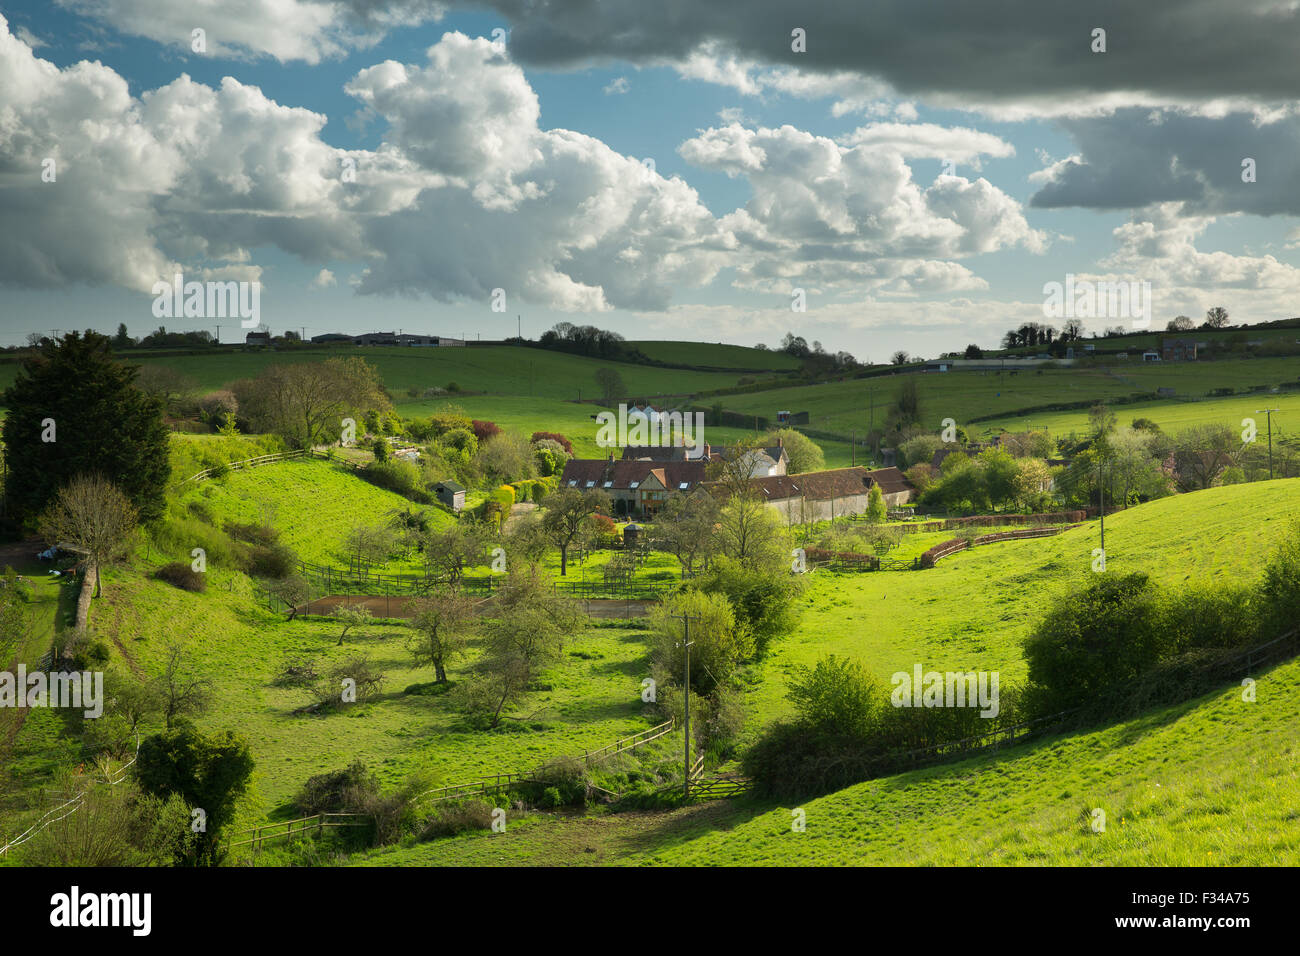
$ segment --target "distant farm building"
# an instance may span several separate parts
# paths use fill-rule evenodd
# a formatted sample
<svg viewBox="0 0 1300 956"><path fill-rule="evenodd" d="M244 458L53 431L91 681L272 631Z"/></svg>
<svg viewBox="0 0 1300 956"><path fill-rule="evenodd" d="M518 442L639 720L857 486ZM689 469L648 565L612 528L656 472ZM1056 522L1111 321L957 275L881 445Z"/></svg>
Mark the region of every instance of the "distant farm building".
<svg viewBox="0 0 1300 956"><path fill-rule="evenodd" d="M1167 361L1189 361L1197 359L1197 344L1194 340L1182 339L1167 339L1162 339L1162 360Z"/></svg>
<svg viewBox="0 0 1300 956"><path fill-rule="evenodd" d="M439 502L449 507L454 511L458 512L464 509L466 489L456 481L443 481L437 483L434 487L435 494Z"/></svg>

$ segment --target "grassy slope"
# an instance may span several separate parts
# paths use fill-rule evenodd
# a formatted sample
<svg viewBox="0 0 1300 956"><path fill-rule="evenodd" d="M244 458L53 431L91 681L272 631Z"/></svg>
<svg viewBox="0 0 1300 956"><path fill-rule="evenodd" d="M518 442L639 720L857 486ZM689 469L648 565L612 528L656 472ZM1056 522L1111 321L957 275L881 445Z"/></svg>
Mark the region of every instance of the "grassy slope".
<svg viewBox="0 0 1300 956"><path fill-rule="evenodd" d="M1244 703L1240 689L1232 688L1096 732L1045 739L992 756L871 781L805 803L806 833L791 832L791 807L776 808L738 826L645 856L644 862L672 865L1295 865L1300 862L1300 770L1300 662L1290 662L1258 677L1257 703ZM1106 832L1093 834L1088 823L1094 807L1106 812Z"/></svg>
<svg viewBox="0 0 1300 956"><path fill-rule="evenodd" d="M201 501L219 522L256 522L271 514L272 523L281 531L281 540L295 550L304 561L332 565L347 562L342 546L345 536L354 526L383 524L390 509L420 508L407 499L358 478L338 466L319 460L293 460L230 473L225 477L196 485L183 496L182 502ZM426 508L435 526L447 526L454 520L442 510Z"/></svg>
<svg viewBox="0 0 1300 956"><path fill-rule="evenodd" d="M647 394L684 393L735 385L740 373L648 368L523 347L502 346L478 348L447 348L363 347L276 352L242 352L157 358L126 356L133 361L163 363L199 381L205 388L215 388L234 380L253 376L270 364L358 356L377 366L387 388L397 397L410 388L444 387L452 380L466 390L567 399L575 397L580 389L590 397L596 395L595 371L603 367L617 368L630 392Z"/></svg>
<svg viewBox="0 0 1300 956"><path fill-rule="evenodd" d="M765 679L746 696L751 728L787 712L785 676L792 664L811 664L829 652L857 657L883 679L918 662L940 670L999 669L1007 680L1023 679L1025 670L1020 644L1054 592L1091 574L1092 549L1099 543L1096 520L1055 537L995 543L947 557L931 570L837 574L816 571L805 595L803 616L795 633L777 644L765 668ZM1165 584L1212 578L1253 579L1290 518L1300 511L1300 478L1223 487L1154 501L1106 518L1107 573L1145 572Z"/></svg>
<svg viewBox="0 0 1300 956"><path fill-rule="evenodd" d="M786 371L795 371L801 366L799 360L779 351L757 349L731 344L682 341L648 340L628 342L653 360L699 367Z"/></svg>
<svg viewBox="0 0 1300 956"><path fill-rule="evenodd" d="M924 425L938 429L944 417L953 417L960 425L972 418L1012 412L1022 408L1064 402L1111 399L1164 387L1174 387L1180 396L1203 396L1210 390L1222 387L1244 388L1296 380L1297 366L1295 358L1253 359L1104 368L1049 369L1041 371L997 372L908 373L918 381ZM898 375L725 396L722 400L728 410L774 417L777 410L810 411L810 426L847 433L852 428L863 434L872 420L870 409L874 392L875 424L880 426L903 381ZM1023 419L1013 417L1000 422L1008 428L1023 428ZM1045 417L1035 412L1029 419L1036 425ZM1118 413L1127 414L1128 406L1121 406ZM985 423L976 423L975 430L986 428Z"/></svg>
<svg viewBox="0 0 1300 956"><path fill-rule="evenodd" d="M394 624L372 624L338 648L338 627L328 619L287 620L264 609L245 578L213 571L206 595L189 594L134 571L118 570L106 579L106 594L94 611L99 625L117 635L134 661L148 673L159 670L167 642L176 640L197 656L199 669L215 683L213 707L199 722L210 728L235 728L249 738L257 764L257 787L269 811L286 799L312 774L337 769L358 757L394 784L417 770L429 770L442 782L459 782L482 773L529 768L550 758L601 746L646 726L639 697L645 649L641 632L615 628L592 628L571 638L564 664L543 674L540 685L518 712L532 717L497 734L467 730L444 697L402 695L409 684L433 680L432 669L413 669L405 645L408 629ZM311 700L305 691L275 687L271 682L287 656L315 657L319 670L359 651L367 654L388 678L379 701L359 708L320 716L292 716L291 712ZM451 667L453 681L463 674L466 660Z"/></svg>

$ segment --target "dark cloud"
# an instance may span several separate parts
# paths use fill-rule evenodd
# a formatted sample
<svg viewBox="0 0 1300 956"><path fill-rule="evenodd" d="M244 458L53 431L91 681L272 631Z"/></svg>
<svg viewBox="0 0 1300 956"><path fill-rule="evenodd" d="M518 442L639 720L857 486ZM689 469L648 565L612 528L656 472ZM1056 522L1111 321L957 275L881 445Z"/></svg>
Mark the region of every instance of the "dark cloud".
<svg viewBox="0 0 1300 956"><path fill-rule="evenodd" d="M1031 205L1042 208L1073 206L1110 209L1132 208L1160 202L1181 201L1189 214L1249 213L1259 215L1300 214L1300 120L1292 117L1271 123L1260 123L1251 115L1236 113L1221 117L1190 115L1182 112L1126 109L1104 118L1068 119L1059 121L1080 147L1080 161L1062 165L1053 180L1032 197ZM1244 159L1255 161L1255 182L1242 181Z"/></svg>
<svg viewBox="0 0 1300 956"><path fill-rule="evenodd" d="M1008 0L1001 2L886 0L865 4L857 0L798 4L785 0L740 0L702 3L697 0L487 0L511 22L511 55L524 64L567 66L612 59L639 61L683 58L707 41L762 64L788 64L815 71L854 71L882 77L904 95L953 94L984 100L1016 100L1027 96L1109 91L1140 91L1156 96L1199 99L1234 96L1276 100L1300 96L1300 10L1272 0L1098 0L1084 4L1059 0ZM1107 53L1091 53L1090 36L1095 26L1107 30ZM792 53L790 33L796 26L807 31L807 53Z"/></svg>

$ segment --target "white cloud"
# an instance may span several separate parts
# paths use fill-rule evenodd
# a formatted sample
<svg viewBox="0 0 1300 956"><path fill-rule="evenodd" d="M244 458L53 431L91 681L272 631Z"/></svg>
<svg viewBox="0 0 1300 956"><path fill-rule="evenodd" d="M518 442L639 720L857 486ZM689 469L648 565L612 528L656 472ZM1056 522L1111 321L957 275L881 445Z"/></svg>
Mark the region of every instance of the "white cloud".
<svg viewBox="0 0 1300 956"><path fill-rule="evenodd" d="M629 82L625 76L621 76L616 78L603 88L603 92L607 95L619 95L627 93L629 89Z"/></svg>
<svg viewBox="0 0 1300 956"><path fill-rule="evenodd" d="M337 286L337 280L333 272L327 269L321 269L319 273L313 279L310 284L314 288L322 289Z"/></svg>

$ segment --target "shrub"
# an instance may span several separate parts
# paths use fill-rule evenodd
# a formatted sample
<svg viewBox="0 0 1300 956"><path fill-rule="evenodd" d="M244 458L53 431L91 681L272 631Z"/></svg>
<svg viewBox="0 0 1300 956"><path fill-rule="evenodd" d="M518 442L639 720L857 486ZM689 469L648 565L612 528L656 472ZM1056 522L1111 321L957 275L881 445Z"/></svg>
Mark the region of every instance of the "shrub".
<svg viewBox="0 0 1300 956"><path fill-rule="evenodd" d="M294 804L302 815L346 812L350 806L354 806L365 793L378 793L379 785L377 778L368 771L363 761L357 760L344 769L316 775L309 778L294 798Z"/></svg>
<svg viewBox="0 0 1300 956"><path fill-rule="evenodd" d="M1025 641L1025 654L1038 708L1044 713L1068 709L1103 696L1108 690L1139 675L1170 654L1175 637L1164 626L1158 592L1145 574L1137 573L1126 575L1102 574L1073 593L1056 597L1047 614Z"/></svg>
<svg viewBox="0 0 1300 956"><path fill-rule="evenodd" d="M224 526L225 531L232 539L261 546L271 546L277 543L279 538L279 533L272 525L264 524L226 522Z"/></svg>
<svg viewBox="0 0 1300 956"><path fill-rule="evenodd" d="M293 573L298 564L298 558L294 551L285 545L278 544L271 546L254 546L249 549L245 565L247 573L252 576L270 578L278 580L286 578Z"/></svg>
<svg viewBox="0 0 1300 956"><path fill-rule="evenodd" d="M474 434L477 439L481 443L501 433L501 427L490 421L475 420L471 420L471 426Z"/></svg>
<svg viewBox="0 0 1300 956"><path fill-rule="evenodd" d="M202 592L206 590L206 575L193 569L191 564L183 562L174 562L161 567L156 573L157 578L185 590L193 592Z"/></svg>
<svg viewBox="0 0 1300 956"><path fill-rule="evenodd" d="M571 441L566 437L561 434L542 431L538 431L531 434L530 443L536 443L542 440L550 440L559 444L566 454L572 457L574 453Z"/></svg>
<svg viewBox="0 0 1300 956"><path fill-rule="evenodd" d="M377 459L359 473L363 478L380 487L414 499L418 493L428 497L421 486L421 476L419 468L409 461L389 460L381 461Z"/></svg>
<svg viewBox="0 0 1300 956"><path fill-rule="evenodd" d="M788 697L802 721L819 732L866 738L881 722L883 705L887 697L884 685L870 674L858 661L832 655L819 661L813 669L801 664L795 667L788 681Z"/></svg>
<svg viewBox="0 0 1300 956"><path fill-rule="evenodd" d="M426 840L447 836L452 836L472 830L488 830L492 824L493 807L485 801L476 799L462 802L450 802L437 805L434 811L427 819L419 836L419 840Z"/></svg>

